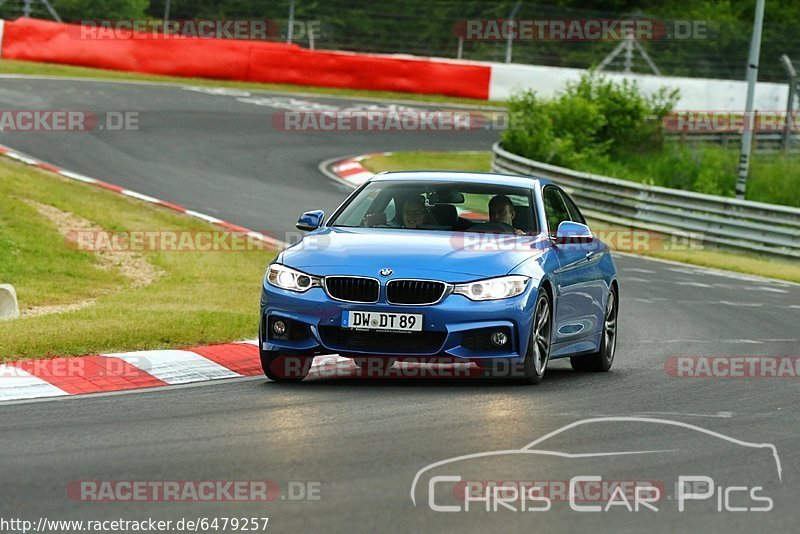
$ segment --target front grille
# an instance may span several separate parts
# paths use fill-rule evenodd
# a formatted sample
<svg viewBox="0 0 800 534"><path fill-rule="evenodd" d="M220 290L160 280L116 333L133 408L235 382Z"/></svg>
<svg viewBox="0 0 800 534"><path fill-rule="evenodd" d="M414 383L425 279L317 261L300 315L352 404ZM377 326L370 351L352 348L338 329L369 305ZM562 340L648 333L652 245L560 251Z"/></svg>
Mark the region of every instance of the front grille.
<svg viewBox="0 0 800 534"><path fill-rule="evenodd" d="M380 287L378 280L369 278L355 277L334 276L332 277L326 277L324 281L327 292L332 298L345 301L371 303L377 302L379 297Z"/></svg>
<svg viewBox="0 0 800 534"><path fill-rule="evenodd" d="M445 340L446 332L398 333L373 331L360 331L345 329L334 326L321 326L319 330L324 344L333 349L344 351L350 350L362 352L380 352L404 355L413 354L428 354L438 352Z"/></svg>
<svg viewBox="0 0 800 534"><path fill-rule="evenodd" d="M418 305L431 304L439 301L442 297L446 289L446 284L439 281L413 280L392 280L387 283L386 294L387 302L393 304L403 304Z"/></svg>

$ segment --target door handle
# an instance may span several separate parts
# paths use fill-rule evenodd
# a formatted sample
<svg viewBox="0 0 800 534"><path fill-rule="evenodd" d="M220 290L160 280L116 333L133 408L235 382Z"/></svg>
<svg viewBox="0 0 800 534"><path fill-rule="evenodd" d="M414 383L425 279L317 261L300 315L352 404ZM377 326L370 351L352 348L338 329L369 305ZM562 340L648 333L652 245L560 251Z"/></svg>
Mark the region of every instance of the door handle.
<svg viewBox="0 0 800 534"><path fill-rule="evenodd" d="M586 260L591 260L594 256L595 253L592 251L590 251L586 253Z"/></svg>

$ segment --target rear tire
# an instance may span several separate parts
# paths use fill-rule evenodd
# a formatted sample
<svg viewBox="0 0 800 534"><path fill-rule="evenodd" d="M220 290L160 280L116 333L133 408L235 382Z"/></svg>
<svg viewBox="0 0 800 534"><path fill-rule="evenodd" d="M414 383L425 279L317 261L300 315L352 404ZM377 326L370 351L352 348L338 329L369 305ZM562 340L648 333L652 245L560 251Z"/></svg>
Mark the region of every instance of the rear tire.
<svg viewBox="0 0 800 534"><path fill-rule="evenodd" d="M570 362L573 370L581 372L607 372L612 368L616 347L617 335L618 301L616 289L612 287L608 299L605 313L603 331L601 342L600 350L594 353L581 356L570 357Z"/></svg>

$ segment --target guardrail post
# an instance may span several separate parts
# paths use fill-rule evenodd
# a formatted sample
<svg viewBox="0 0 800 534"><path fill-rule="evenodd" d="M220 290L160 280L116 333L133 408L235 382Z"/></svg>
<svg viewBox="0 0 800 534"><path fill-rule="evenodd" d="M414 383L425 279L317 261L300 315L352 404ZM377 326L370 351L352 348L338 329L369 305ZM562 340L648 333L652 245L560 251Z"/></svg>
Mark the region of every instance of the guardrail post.
<svg viewBox="0 0 800 534"><path fill-rule="evenodd" d="M785 53L780 58L783 66L787 74L789 87L787 102L787 111L784 123L784 128L782 142L782 148L784 152L788 152L790 147L792 132L795 126L794 116L793 118L794 100L798 84L799 82L797 72L790 58Z"/></svg>
<svg viewBox="0 0 800 534"><path fill-rule="evenodd" d="M522 1L517 1L513 7L509 15L508 20L508 24L506 25L508 29L508 37L506 47L505 63L511 63L512 58L512 54L513 36L514 32L512 28L516 14L522 5Z"/></svg>

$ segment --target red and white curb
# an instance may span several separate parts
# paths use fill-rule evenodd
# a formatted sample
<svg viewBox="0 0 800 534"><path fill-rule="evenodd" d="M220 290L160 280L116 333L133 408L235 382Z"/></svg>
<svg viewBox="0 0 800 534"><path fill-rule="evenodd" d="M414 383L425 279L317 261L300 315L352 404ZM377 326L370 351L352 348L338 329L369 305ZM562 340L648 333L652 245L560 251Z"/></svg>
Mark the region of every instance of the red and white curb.
<svg viewBox="0 0 800 534"><path fill-rule="evenodd" d="M18 361L0 365L0 401L17 400L136 389L256 375L261 373L257 342L244 342L208 346L179 350L157 350L95 355L91 356Z"/></svg>
<svg viewBox="0 0 800 534"><path fill-rule="evenodd" d="M212 216L191 210L179 205L165 201L127 189L105 182L101 180L66 170L0 144L0 154L25 164L54 173L66 178L89 184L149 203L161 206L210 223L234 232L244 233L253 239L262 241L276 248L286 247L285 243L271 236L242 227L222 220Z"/></svg>
<svg viewBox="0 0 800 534"><path fill-rule="evenodd" d="M320 169L324 174L341 183L355 189L376 175L361 164L363 161L371 157L388 156L392 155L391 151L386 153L367 154L332 162L324 162L320 165Z"/></svg>
<svg viewBox="0 0 800 534"><path fill-rule="evenodd" d="M256 341L239 342L197 347L178 350L154 350L87 356L18 361L0 365L0 401L11 401L139 389L263 375ZM343 362L355 369L349 361L336 355L316 357L309 375L312 379L330 374L331 369L342 370Z"/></svg>
<svg viewBox="0 0 800 534"><path fill-rule="evenodd" d="M209 346L183 350L162 350L91 356L18 361L0 365L0 401L18 400L124 390L256 375L262 373L256 341ZM285 243L275 238L184 207L61 168L0 144L0 154L20 162L67 178L96 186L149 203L161 206L233 231L243 233L277 248L286 247Z"/></svg>

